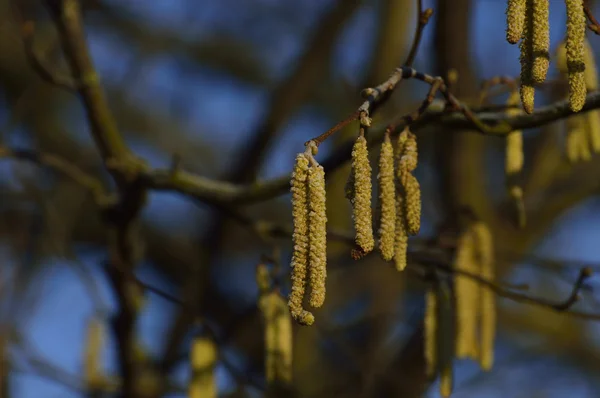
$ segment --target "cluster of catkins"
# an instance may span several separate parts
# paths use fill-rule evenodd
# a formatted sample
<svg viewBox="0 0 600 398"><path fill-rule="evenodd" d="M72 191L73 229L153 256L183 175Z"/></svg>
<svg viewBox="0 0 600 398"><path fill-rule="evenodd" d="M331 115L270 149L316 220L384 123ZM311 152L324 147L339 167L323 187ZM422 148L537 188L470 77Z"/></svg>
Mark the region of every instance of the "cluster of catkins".
<svg viewBox="0 0 600 398"><path fill-rule="evenodd" d="M507 17L507 29L506 38L509 43L514 44L520 41L521 56L520 54L521 70L520 95L524 110L528 113L532 113L534 109L534 102L535 86L544 82L548 71L550 54L549 49L550 42L549 25L549 0L508 0L506 13ZM571 111L576 112L581 110L585 102L586 96L586 87L584 73L586 66L584 47L586 28L586 18L584 10L583 0L565 0L567 19L567 28L565 45L566 51L566 66L565 70L568 75L569 85L569 99Z"/></svg>
<svg viewBox="0 0 600 398"><path fill-rule="evenodd" d="M440 374L440 392L443 397L451 396L453 386L452 362L454 358L463 359L467 358L478 361L482 369L487 371L492 368L493 361L496 320L495 295L489 286L480 284L470 276L479 276L489 281L494 280L494 248L492 236L486 224L480 221L471 221L459 238L454 264L457 274L454 279L454 303L451 289L436 277L428 287L426 298L424 329L426 372L429 377ZM456 337L451 331L456 330Z"/></svg>
<svg viewBox="0 0 600 398"><path fill-rule="evenodd" d="M303 302L307 281L310 282L311 292L308 303L315 308L322 306L325 298L326 261L326 230L324 170L314 158L317 146L311 141L304 152L297 155L291 183L294 230L293 234L292 275L292 287L288 303L291 315L299 324L310 325L314 322L314 315L303 308ZM386 132L380 151L378 182L381 213L378 246L382 258L387 261L394 259L397 269L401 271L406 267L408 236L418 234L420 227L421 205L420 185L412 173L417 166L418 158L416 136L407 128L399 135L395 155L389 132ZM372 217L372 170L369 162L367 142L362 129L353 147L351 172L346 187L346 195L351 202L355 234L355 247L352 251L353 258L358 259L371 252L375 247Z"/></svg>

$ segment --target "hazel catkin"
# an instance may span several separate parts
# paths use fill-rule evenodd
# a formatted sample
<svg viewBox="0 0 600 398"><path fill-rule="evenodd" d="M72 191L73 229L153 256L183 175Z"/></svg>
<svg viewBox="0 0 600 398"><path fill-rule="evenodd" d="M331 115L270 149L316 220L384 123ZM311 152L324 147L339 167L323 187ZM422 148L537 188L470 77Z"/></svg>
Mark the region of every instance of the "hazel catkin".
<svg viewBox="0 0 600 398"><path fill-rule="evenodd" d="M356 234L355 239L356 244L364 255L372 251L374 247L374 242L372 222L371 195L372 195L371 167L369 163L368 154L367 142L364 136L360 135L357 139L352 150L353 196L351 200L353 211L353 217L355 230Z"/></svg>
<svg viewBox="0 0 600 398"><path fill-rule="evenodd" d="M521 39L523 32L525 21L525 14L526 0L508 0L507 4L506 13L507 26L506 37L507 41L511 44L515 44Z"/></svg>
<svg viewBox="0 0 600 398"><path fill-rule="evenodd" d="M532 20L531 22L532 36L531 40L532 54L531 76L534 83L542 83L545 81L549 65L549 52L550 38L549 15L549 0L529 0L531 3L532 11L531 16Z"/></svg>
<svg viewBox="0 0 600 398"><path fill-rule="evenodd" d="M521 66L520 77L520 98L525 112L529 114L533 112L534 108L535 90L534 86L533 71L534 58L533 47L533 15L534 9L532 0L527 0L525 6L525 17L522 38L520 45L520 62Z"/></svg>
<svg viewBox="0 0 600 398"><path fill-rule="evenodd" d="M584 44L586 27L586 19L582 0L565 0L567 16L566 55L566 61L568 70L569 90L569 99L570 107L573 112L578 112L583 108L586 99L585 70L584 58L585 58Z"/></svg>
<svg viewBox="0 0 600 398"><path fill-rule="evenodd" d="M406 134L406 140L404 144L398 167L398 175L403 191L405 218L406 219L407 231L409 235L414 235L418 234L420 229L421 203L420 186L416 178L412 175L412 171L416 169L418 160L417 144L415 135L407 129L400 134Z"/></svg>
<svg viewBox="0 0 600 398"><path fill-rule="evenodd" d="M387 261L391 260L394 255L394 247L396 223L396 190L394 180L394 158L393 147L390 139L389 134L385 134L384 141L381 147L380 155L378 181L379 183L379 194L381 211L381 215L379 233L379 248L383 259Z"/></svg>
<svg viewBox="0 0 600 398"><path fill-rule="evenodd" d="M309 230L308 226L309 220L308 189L307 183L309 164L309 160L306 154L302 153L297 155L291 181L293 225L293 249L291 265L292 271L292 285L288 303L292 317L300 324L309 325L314 322L314 316L309 312L303 309L303 301L305 290L309 258Z"/></svg>
<svg viewBox="0 0 600 398"><path fill-rule="evenodd" d="M326 215L326 202L325 173L323 167L315 163L308 169L309 217L309 268L311 292L309 299L309 304L313 307L317 308L323 305L325 298L326 287L325 285L327 272L326 269L326 224L327 220Z"/></svg>

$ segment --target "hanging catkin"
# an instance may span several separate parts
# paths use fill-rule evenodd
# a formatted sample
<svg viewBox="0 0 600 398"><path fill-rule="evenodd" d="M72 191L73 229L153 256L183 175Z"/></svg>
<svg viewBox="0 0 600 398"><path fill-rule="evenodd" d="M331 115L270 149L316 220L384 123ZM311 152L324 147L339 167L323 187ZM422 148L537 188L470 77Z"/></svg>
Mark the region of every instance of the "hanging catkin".
<svg viewBox="0 0 600 398"><path fill-rule="evenodd" d="M404 207L408 235L418 235L420 228L421 204L420 185L416 178L411 173L416 169L418 161L418 156L416 136L406 129L400 135L406 135L398 167L398 176L403 191Z"/></svg>
<svg viewBox="0 0 600 398"><path fill-rule="evenodd" d="M405 145L408 139L408 136L406 128L399 136L397 141L396 150L397 175L398 181L396 188L400 193L396 198L396 217L394 253L394 258L396 269L399 271L403 271L407 264L408 232L408 230L406 218L404 192L400 180L400 172L399 174L400 161L404 153Z"/></svg>
<svg viewBox="0 0 600 398"><path fill-rule="evenodd" d="M480 327L480 341L479 362L482 369L486 371L491 370L494 360L494 350L496 323L496 304L494 291L488 286L484 285L480 285L480 309L479 313ZM482 222L477 222L472 228L473 234L475 238L475 245L477 249L477 260L479 267L481 277L488 281L493 282L495 277L494 250L494 244L492 235L486 224Z"/></svg>
<svg viewBox="0 0 600 398"><path fill-rule="evenodd" d="M582 0L565 0L567 15L566 59L568 71L570 108L574 112L580 111L585 103L586 96L585 75L585 67L584 60L585 56L584 45L586 26L586 19Z"/></svg>
<svg viewBox="0 0 600 398"><path fill-rule="evenodd" d="M87 332L85 351L84 368L85 378L87 386L92 390L99 388L103 381L102 360L102 351L104 347L105 335L103 322L99 317L95 316L89 320Z"/></svg>
<svg viewBox="0 0 600 398"><path fill-rule="evenodd" d="M524 162L523 141L523 135L521 130L516 130L509 133L506 137L505 164L506 184L508 194L515 206L517 213L518 224L520 228L525 227L526 217L523 199L523 191L517 180L522 170ZM517 92L512 92L507 101L507 106L515 106L519 104L519 96ZM521 114L521 109L509 107L506 113L510 116Z"/></svg>
<svg viewBox="0 0 600 398"><path fill-rule="evenodd" d="M525 14L526 0L508 0L507 4L506 13L507 26L506 37L507 41L511 44L515 44L521 39L523 32L525 20Z"/></svg>
<svg viewBox="0 0 600 398"><path fill-rule="evenodd" d="M520 43L520 61L521 65L520 80L520 95L522 104L525 112L529 114L533 112L534 108L534 102L535 92L533 74L533 65L534 61L533 46L533 15L534 9L532 0L526 0L525 18L522 39Z"/></svg>
<svg viewBox="0 0 600 398"><path fill-rule="evenodd" d="M325 300L326 286L326 263L327 259L326 254L326 202L325 173L323 167L316 163L313 158L313 163L308 172L309 198L308 202L309 206L309 267L311 291L309 302L311 306L317 308L322 306Z"/></svg>
<svg viewBox="0 0 600 398"><path fill-rule="evenodd" d="M457 327L456 354L457 358L470 358L477 359L478 355L477 332L477 309L479 298L479 288L476 282L467 276L457 273L454 279L455 285ZM475 243L473 234L468 227L462 234L459 239L454 264L455 270L466 272L477 275L479 274L479 268L475 258Z"/></svg>
<svg viewBox="0 0 600 398"><path fill-rule="evenodd" d="M292 332L291 317L284 299L277 291L272 291L266 293L259 298L259 306L263 316L265 331L264 335L265 347L265 370L267 383L278 386L289 385L292 380Z"/></svg>
<svg viewBox="0 0 600 398"><path fill-rule="evenodd" d="M355 143L352 152L352 185L353 193L351 201L353 209L353 218L356 235L355 240L357 246L360 250L362 255L366 254L372 251L374 247L374 242L372 222L371 196L372 194L371 167L369 163L367 143L364 136L360 134Z"/></svg>
<svg viewBox="0 0 600 398"><path fill-rule="evenodd" d="M424 353L426 368L426 373L427 377L432 377L436 374L437 368L437 337L438 327L437 320L438 314L436 290L433 286L428 286L425 295L425 306L424 329Z"/></svg>
<svg viewBox="0 0 600 398"><path fill-rule="evenodd" d="M379 233L379 247L383 260L390 261L394 256L394 248L396 224L396 190L394 180L394 150L388 133L386 133L381 147L379 165L379 172L378 177L381 214Z"/></svg>
<svg viewBox="0 0 600 398"><path fill-rule="evenodd" d="M309 159L305 153L297 154L296 162L292 176L291 183L293 223L294 224L293 237L293 251L291 264L292 272L292 285L288 304L293 318L299 323L306 325L311 325L314 321L314 316L303 308L303 300L305 292L309 255L309 231L308 224L309 220L308 189L307 183L309 163Z"/></svg>
<svg viewBox="0 0 600 398"><path fill-rule="evenodd" d="M587 39L584 42L584 54L585 70L584 75L587 92L597 91L598 87L598 73L593 51ZM586 131L588 131L591 148L595 154L600 152L600 110L593 110L585 113L586 121Z"/></svg>
<svg viewBox="0 0 600 398"><path fill-rule="evenodd" d="M574 115L566 119L567 132L566 139L566 152L567 158L570 162L574 163L578 161L589 161L592 157L590 147L589 136L586 130L586 120L585 115Z"/></svg>
<svg viewBox="0 0 600 398"><path fill-rule="evenodd" d="M437 339L436 348L436 357L438 370L440 377L440 395L445 398L450 397L453 390L453 371L454 349L454 331L452 297L452 292L446 281L441 279L436 279L434 286L436 293L437 315L437 330L436 335Z"/></svg>
<svg viewBox="0 0 600 398"><path fill-rule="evenodd" d="M191 380L189 385L188 398L217 398L217 390L215 378L215 370L217 359L217 351L214 343L209 338L196 337L192 342L192 346L190 352L190 363L192 371Z"/></svg>
<svg viewBox="0 0 600 398"><path fill-rule="evenodd" d="M531 74L532 79L534 83L542 83L545 81L549 65L549 47L550 43L549 10L549 0L530 0L532 7L532 21L531 25L532 29L532 52L533 56Z"/></svg>

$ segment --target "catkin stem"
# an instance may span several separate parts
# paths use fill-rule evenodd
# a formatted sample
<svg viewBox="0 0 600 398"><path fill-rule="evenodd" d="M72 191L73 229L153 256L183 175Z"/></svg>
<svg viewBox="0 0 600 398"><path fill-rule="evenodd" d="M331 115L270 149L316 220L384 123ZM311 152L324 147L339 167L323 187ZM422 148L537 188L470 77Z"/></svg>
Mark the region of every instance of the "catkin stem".
<svg viewBox="0 0 600 398"><path fill-rule="evenodd" d="M394 158L393 147L390 139L389 134L385 134L384 141L381 148L380 156L378 182L379 182L379 193L381 209L381 216L379 232L379 247L383 260L390 261L394 255L394 247L396 223L396 190L394 180Z"/></svg>

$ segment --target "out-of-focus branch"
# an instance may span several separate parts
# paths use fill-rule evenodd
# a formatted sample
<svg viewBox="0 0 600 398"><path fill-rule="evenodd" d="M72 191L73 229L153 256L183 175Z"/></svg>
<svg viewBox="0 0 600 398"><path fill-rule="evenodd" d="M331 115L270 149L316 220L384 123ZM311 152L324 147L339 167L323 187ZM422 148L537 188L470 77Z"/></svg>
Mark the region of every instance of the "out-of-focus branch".
<svg viewBox="0 0 600 398"><path fill-rule="evenodd" d="M21 161L29 162L52 169L61 174L69 178L90 192L93 196L96 203L101 204L106 204L109 200L102 183L99 180L88 174L76 165L60 157L54 155L23 149L11 149L0 146L0 159L5 158L10 158Z"/></svg>
<svg viewBox="0 0 600 398"><path fill-rule="evenodd" d="M108 227L109 245L109 264L108 273L119 301L119 309L114 322L114 329L119 348L118 357L123 382L121 396L134 398L139 395L136 386L139 367L135 352L135 329L138 307L136 290L130 279L122 276L132 273L141 253L136 234L138 230L138 216L145 202L146 188L140 182L139 173L146 168L145 164L131 154L122 137L110 110L99 82L99 77L93 65L86 41L80 4L78 0L47 0L48 7L58 29L63 49L74 78L78 83L78 93L83 103L93 137L108 170L117 184L119 197L115 205L105 211L104 216Z"/></svg>

